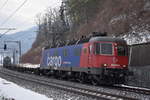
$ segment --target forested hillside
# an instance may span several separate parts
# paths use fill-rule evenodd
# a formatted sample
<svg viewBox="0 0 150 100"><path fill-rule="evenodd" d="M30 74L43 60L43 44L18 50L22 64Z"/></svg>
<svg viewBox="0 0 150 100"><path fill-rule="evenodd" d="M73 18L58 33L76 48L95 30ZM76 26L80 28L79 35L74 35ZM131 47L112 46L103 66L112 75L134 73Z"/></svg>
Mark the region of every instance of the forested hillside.
<svg viewBox="0 0 150 100"><path fill-rule="evenodd" d="M64 43L72 39L78 39L83 35L87 36L92 32L107 32L109 36L124 37L132 40L131 36L132 37L136 37L134 38L138 41L143 41L142 36L145 35L145 36L144 40L149 41L149 37L146 35L150 34L150 1L148 0L63 0L62 4L59 10L55 9L47 8L46 12L43 14L38 14L36 17L36 21L38 28L37 32L38 34L37 38L33 45L32 44L32 49L26 54L22 57L22 61L25 62L36 63L40 63L41 51L43 47L48 46L56 45L60 43L65 42Z"/></svg>

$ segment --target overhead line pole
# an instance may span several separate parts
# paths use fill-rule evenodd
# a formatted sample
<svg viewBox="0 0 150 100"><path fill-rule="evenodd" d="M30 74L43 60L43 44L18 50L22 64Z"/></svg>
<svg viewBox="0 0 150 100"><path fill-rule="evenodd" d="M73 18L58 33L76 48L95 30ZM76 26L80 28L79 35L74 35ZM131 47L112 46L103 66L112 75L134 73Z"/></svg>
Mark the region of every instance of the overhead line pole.
<svg viewBox="0 0 150 100"><path fill-rule="evenodd" d="M21 52L21 41L4 41L4 43L9 43L7 42L12 43L17 43L19 47L19 61L18 61L20 64Z"/></svg>

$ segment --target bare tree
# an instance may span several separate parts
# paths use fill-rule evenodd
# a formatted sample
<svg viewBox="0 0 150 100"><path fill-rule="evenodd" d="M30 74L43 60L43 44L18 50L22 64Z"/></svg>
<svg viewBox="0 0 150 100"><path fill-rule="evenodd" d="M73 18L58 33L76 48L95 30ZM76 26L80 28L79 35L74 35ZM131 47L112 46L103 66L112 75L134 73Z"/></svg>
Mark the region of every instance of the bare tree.
<svg viewBox="0 0 150 100"><path fill-rule="evenodd" d="M59 41L60 41L64 40L66 36L65 31L66 33L68 29L69 29L67 25L68 25L67 20L66 22L66 17L65 15L63 5L60 9L60 10L50 8L49 7L43 15L39 14L36 17L36 24L37 24L39 28L38 27L39 36L45 37L43 38L45 39L41 39L45 41L47 45L54 44Z"/></svg>
<svg viewBox="0 0 150 100"><path fill-rule="evenodd" d="M35 20L36 24L38 27L38 32L40 32L42 23L42 17L41 13L40 13L36 15Z"/></svg>

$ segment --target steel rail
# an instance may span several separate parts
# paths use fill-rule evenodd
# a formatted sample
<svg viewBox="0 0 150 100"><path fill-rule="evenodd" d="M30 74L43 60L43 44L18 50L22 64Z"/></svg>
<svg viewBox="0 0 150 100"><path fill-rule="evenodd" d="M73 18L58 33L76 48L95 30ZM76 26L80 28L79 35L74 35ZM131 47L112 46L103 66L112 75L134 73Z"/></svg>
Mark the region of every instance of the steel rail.
<svg viewBox="0 0 150 100"><path fill-rule="evenodd" d="M59 89L71 92L81 95L88 96L86 97L91 97L97 99L112 100L138 100L133 98L118 95L107 93L102 92L94 90L87 89L76 87L78 86L72 86L58 83L52 82L47 81L49 80L45 80L39 77L40 76L36 77L32 77L34 76L27 74L27 75L17 72L19 73L15 73L7 70L2 70L1 68L0 73L11 77L15 77L19 79L28 81L37 83L39 84L48 86Z"/></svg>
<svg viewBox="0 0 150 100"><path fill-rule="evenodd" d="M120 90L128 91L132 92L137 93L148 95L150 95L150 89L143 88L131 86L125 86L117 85L119 86L114 86L114 88L116 88Z"/></svg>

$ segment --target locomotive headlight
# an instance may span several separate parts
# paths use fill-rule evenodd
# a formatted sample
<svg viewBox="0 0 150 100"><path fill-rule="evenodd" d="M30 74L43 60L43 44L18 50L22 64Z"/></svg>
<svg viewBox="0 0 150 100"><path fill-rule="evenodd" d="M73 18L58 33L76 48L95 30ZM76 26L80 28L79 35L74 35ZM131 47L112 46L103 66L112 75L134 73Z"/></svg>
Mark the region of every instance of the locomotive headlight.
<svg viewBox="0 0 150 100"><path fill-rule="evenodd" d="M101 64L102 67L107 67L109 65L105 64Z"/></svg>
<svg viewBox="0 0 150 100"><path fill-rule="evenodd" d="M104 67L108 66L106 65L108 64L103 64Z"/></svg>
<svg viewBox="0 0 150 100"><path fill-rule="evenodd" d="M126 65L123 65L123 67L126 67Z"/></svg>
<svg viewBox="0 0 150 100"><path fill-rule="evenodd" d="M104 66L107 66L107 64L104 64Z"/></svg>

